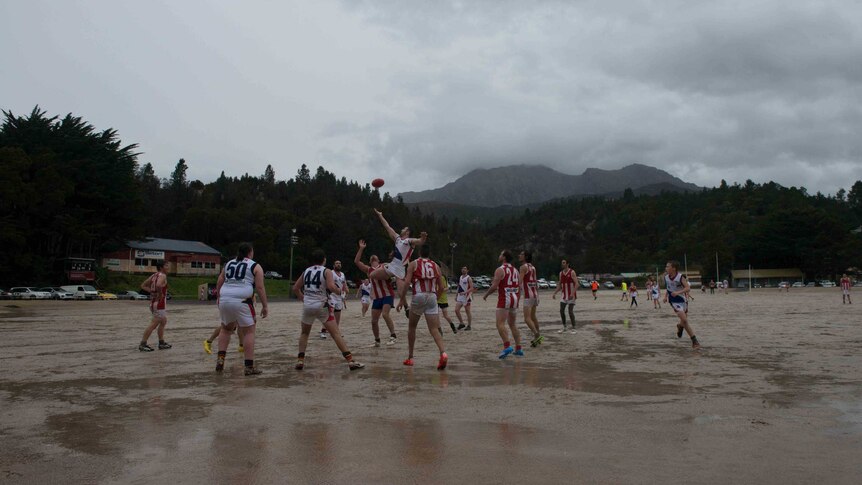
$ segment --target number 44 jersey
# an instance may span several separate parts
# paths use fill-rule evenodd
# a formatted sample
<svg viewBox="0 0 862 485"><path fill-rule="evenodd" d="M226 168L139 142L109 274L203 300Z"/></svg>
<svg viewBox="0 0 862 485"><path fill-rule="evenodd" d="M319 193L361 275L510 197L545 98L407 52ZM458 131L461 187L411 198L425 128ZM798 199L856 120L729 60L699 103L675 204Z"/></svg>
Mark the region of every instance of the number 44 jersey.
<svg viewBox="0 0 862 485"><path fill-rule="evenodd" d="M245 258L240 261L235 259L231 260L225 264L224 273L225 279L219 293L219 301L245 301L252 298L255 288L254 268L258 265L255 261Z"/></svg>

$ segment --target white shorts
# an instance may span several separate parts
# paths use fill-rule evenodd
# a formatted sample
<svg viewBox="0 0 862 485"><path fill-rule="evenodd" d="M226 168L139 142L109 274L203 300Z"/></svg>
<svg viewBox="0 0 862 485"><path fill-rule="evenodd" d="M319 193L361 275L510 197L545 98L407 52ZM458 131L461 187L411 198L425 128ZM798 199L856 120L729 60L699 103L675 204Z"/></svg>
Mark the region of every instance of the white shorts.
<svg viewBox="0 0 862 485"><path fill-rule="evenodd" d="M362 304L370 304L371 300L370 301L370 296L366 295L363 295L360 300Z"/></svg>
<svg viewBox="0 0 862 485"><path fill-rule="evenodd" d="M401 262L397 262L393 261L393 262L385 264L384 267L387 273L399 279L404 279L406 275L406 268Z"/></svg>
<svg viewBox="0 0 862 485"><path fill-rule="evenodd" d="M150 309L151 313L151 314L154 318L165 319L166 319L167 315L166 313L166 309L155 309L151 307Z"/></svg>
<svg viewBox="0 0 862 485"><path fill-rule="evenodd" d="M456 297L456 303L465 306L469 306L472 301L472 297L468 298L466 294L458 294Z"/></svg>
<svg viewBox="0 0 862 485"><path fill-rule="evenodd" d="M327 306L319 307L310 307L304 305L301 319L301 323L305 325L312 325L317 319L322 323L329 321L334 320L334 315L331 307Z"/></svg>
<svg viewBox="0 0 862 485"><path fill-rule="evenodd" d="M850 295L850 290L848 289L842 289L843 293L843 295L848 296Z"/></svg>
<svg viewBox="0 0 862 485"><path fill-rule="evenodd" d="M410 312L413 313L429 315L437 315L439 311L437 301L437 295L434 293L416 293L412 298L410 308Z"/></svg>
<svg viewBox="0 0 862 485"><path fill-rule="evenodd" d="M576 301L577 300L571 299L567 299L565 300L561 299L560 302L562 304L571 305L575 305Z"/></svg>
<svg viewBox="0 0 862 485"><path fill-rule="evenodd" d="M525 308L528 307L537 307L538 305L538 298L524 298L523 301L523 305Z"/></svg>
<svg viewBox="0 0 862 485"><path fill-rule="evenodd" d="M255 324L255 314L253 304L240 301L225 301L221 300L218 304L222 325L227 326L233 323L237 323L241 327L248 327Z"/></svg>
<svg viewBox="0 0 862 485"><path fill-rule="evenodd" d="M330 305L333 309L333 311L338 312L342 311L344 307L344 305L343 300L339 299L332 300L330 301Z"/></svg>
<svg viewBox="0 0 862 485"><path fill-rule="evenodd" d="M687 313L687 302L671 302L671 305L676 312L682 312Z"/></svg>

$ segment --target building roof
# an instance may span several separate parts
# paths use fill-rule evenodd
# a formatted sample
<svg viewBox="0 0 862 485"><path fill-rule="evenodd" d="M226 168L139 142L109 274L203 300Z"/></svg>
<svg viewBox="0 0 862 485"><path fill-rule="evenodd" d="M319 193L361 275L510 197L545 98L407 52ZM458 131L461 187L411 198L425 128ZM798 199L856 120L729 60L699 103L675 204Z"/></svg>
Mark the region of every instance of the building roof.
<svg viewBox="0 0 862 485"><path fill-rule="evenodd" d="M797 268L782 268L778 269L751 269L750 278L801 278L804 276L801 270ZM732 270L732 275L733 279L745 279L749 278L749 269L738 269L736 270Z"/></svg>
<svg viewBox="0 0 862 485"><path fill-rule="evenodd" d="M156 251L165 251L204 254L221 255L219 251L199 241L192 241L156 238L147 238L146 240L140 241L127 241L127 246L132 249Z"/></svg>

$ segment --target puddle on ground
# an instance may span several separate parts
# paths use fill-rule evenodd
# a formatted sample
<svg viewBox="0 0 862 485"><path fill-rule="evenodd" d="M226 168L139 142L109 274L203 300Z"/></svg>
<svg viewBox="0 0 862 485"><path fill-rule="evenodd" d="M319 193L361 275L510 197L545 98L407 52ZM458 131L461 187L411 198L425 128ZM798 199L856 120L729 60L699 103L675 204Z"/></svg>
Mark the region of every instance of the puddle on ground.
<svg viewBox="0 0 862 485"><path fill-rule="evenodd" d="M45 422L48 431L62 447L89 454L104 455L115 453L127 440L128 429L134 427L169 426L173 423L204 418L209 412L212 404L192 399L165 399L158 395L147 400L119 405L99 405L90 410L48 416Z"/></svg>

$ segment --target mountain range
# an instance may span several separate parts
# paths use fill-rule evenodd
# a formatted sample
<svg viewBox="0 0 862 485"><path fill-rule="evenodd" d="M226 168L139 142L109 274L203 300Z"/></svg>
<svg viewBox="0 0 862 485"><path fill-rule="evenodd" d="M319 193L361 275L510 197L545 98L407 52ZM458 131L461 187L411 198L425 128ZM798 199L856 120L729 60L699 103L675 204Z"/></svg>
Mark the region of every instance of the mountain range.
<svg viewBox="0 0 862 485"><path fill-rule="evenodd" d="M404 192L399 195L405 203L412 204L436 202L477 207L528 206L559 198L596 195L619 196L629 187L636 193L658 194L663 191L699 191L700 187L682 180L662 170L642 164L632 164L616 170L608 170L593 168L586 169L581 175L568 175L542 165L517 165L486 169L476 169L440 188L415 192Z"/></svg>

